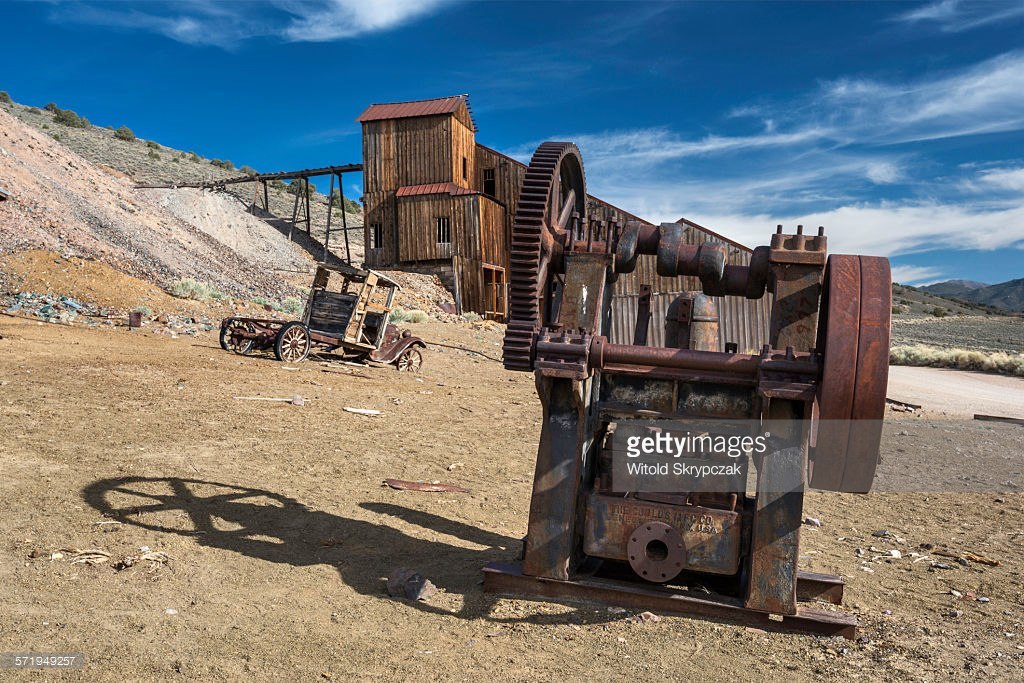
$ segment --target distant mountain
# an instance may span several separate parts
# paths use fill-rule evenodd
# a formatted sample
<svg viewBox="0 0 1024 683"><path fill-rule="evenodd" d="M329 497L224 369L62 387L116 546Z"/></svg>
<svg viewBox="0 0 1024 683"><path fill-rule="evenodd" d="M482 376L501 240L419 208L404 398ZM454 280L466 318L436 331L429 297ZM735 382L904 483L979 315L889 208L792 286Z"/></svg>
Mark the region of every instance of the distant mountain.
<svg viewBox="0 0 1024 683"><path fill-rule="evenodd" d="M955 280L940 283L918 288L933 294L976 304L986 305L1013 312L1024 312L1024 278L998 284L990 285L971 281Z"/></svg>
<svg viewBox="0 0 1024 683"><path fill-rule="evenodd" d="M919 289L941 296L947 297L962 298L964 294L974 290L980 289L988 286L987 283L967 280L951 280L920 287Z"/></svg>

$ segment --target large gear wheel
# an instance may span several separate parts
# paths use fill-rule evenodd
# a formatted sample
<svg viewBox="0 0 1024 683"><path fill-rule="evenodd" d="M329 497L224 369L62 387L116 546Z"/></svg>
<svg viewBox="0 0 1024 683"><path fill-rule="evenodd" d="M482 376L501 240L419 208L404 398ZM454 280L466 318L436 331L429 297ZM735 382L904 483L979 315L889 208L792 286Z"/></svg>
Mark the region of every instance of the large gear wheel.
<svg viewBox="0 0 1024 683"><path fill-rule="evenodd" d="M537 331L550 321L544 318L550 313L551 281L550 267L557 261L574 213L578 214L581 226L586 222L586 200L585 179L581 154L574 143L545 142L537 148L527 169L521 189L511 237L508 322L503 349L505 368L510 370L533 371L534 341Z"/></svg>

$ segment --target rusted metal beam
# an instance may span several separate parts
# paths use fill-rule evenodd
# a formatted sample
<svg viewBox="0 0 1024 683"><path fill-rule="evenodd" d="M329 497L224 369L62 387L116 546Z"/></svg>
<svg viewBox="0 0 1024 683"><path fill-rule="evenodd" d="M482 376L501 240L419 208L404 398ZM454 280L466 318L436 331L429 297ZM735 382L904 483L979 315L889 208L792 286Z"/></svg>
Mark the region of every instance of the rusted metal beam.
<svg viewBox="0 0 1024 683"><path fill-rule="evenodd" d="M697 597L686 591L651 585L641 585L590 577L580 577L571 581L555 580L527 575L519 565L493 563L484 567L484 593L570 602L598 603L637 610L645 610L673 614L701 616L773 630L777 630L831 636L840 636L853 640L856 636L857 621L854 616L838 612L799 607L793 614L775 618L766 613L746 609L739 601L722 596L707 596Z"/></svg>

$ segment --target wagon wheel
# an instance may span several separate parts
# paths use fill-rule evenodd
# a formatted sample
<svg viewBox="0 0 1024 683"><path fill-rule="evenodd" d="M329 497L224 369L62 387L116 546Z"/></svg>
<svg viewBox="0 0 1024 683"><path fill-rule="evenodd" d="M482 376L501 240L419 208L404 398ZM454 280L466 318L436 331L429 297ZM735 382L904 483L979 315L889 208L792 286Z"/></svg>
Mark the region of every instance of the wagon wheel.
<svg viewBox="0 0 1024 683"><path fill-rule="evenodd" d="M583 165L579 151L573 143L545 142L537 148L526 171L513 225L510 257L509 306L508 325L503 344L504 366L511 370L531 371L533 367L533 345L536 332L551 321L546 319L552 312L552 264L556 263L570 227L572 212L578 213L581 224L586 223L586 195Z"/></svg>
<svg viewBox="0 0 1024 683"><path fill-rule="evenodd" d="M399 371L412 372L414 373L420 370L423 361L421 352L416 347L410 347L403 352L395 362L396 367Z"/></svg>
<svg viewBox="0 0 1024 683"><path fill-rule="evenodd" d="M256 332L254 326L250 323L232 319L226 326L222 327L220 334L220 346L226 351L232 351L241 355L246 355L252 352L254 344L253 340L249 339L235 339L232 332L236 330L252 333Z"/></svg>
<svg viewBox="0 0 1024 683"><path fill-rule="evenodd" d="M819 352L823 354L823 372L817 398L819 421L816 445L811 454L810 485L818 489L862 493L870 490L877 465L888 376L891 312L891 274L888 260L880 257L844 255L831 255L828 260L824 276L817 342Z"/></svg>
<svg viewBox="0 0 1024 683"><path fill-rule="evenodd" d="M285 362L301 362L308 356L311 346L311 340L309 332L304 323L293 321L283 326L276 336L275 343L275 355L278 360Z"/></svg>

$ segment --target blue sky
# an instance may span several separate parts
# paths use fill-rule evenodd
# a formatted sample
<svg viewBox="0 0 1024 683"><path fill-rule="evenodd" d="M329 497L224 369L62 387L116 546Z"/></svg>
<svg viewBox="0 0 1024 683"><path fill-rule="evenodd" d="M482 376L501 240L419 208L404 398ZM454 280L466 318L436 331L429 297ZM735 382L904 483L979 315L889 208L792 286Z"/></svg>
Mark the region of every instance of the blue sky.
<svg viewBox="0 0 1024 683"><path fill-rule="evenodd" d="M265 2L186 0L177 2L17 2L5 4L0 30L0 87L21 103L40 105L53 100L101 125L128 125L141 137L268 171L358 161L361 154L357 116L367 104L469 93L479 128L478 141L526 160L543 139L573 139L582 148L590 192L653 221L686 217L749 244L765 243L775 224L826 225L832 251L890 255L897 280L916 284L958 277L993 283L1024 276L1024 2L741 3L467 2L436 0L276 0ZM358 193L358 175L346 190Z"/></svg>

